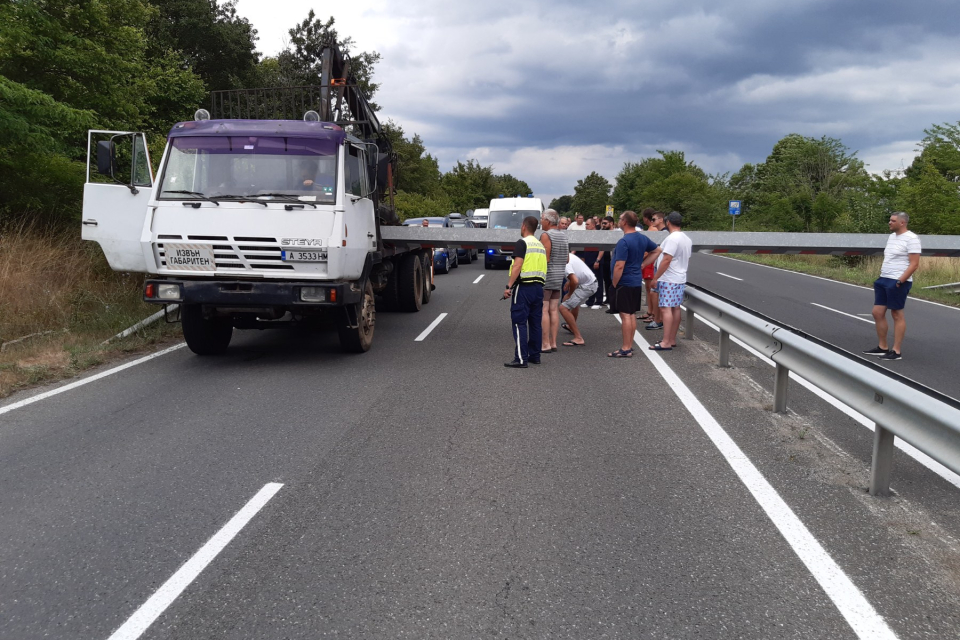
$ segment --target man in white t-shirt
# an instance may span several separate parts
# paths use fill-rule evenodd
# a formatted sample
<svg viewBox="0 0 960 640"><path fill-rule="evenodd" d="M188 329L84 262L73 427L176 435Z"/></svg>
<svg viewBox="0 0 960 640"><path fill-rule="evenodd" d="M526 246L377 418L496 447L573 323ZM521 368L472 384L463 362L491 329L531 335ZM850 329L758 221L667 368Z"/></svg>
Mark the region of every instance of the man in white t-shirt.
<svg viewBox="0 0 960 640"><path fill-rule="evenodd" d="M876 356L883 360L901 360L901 346L905 333L906 325L903 311L906 299L912 285L912 276L918 267L921 250L920 240L916 234L908 230L909 216L906 212L895 212L889 219L888 225L892 233L887 240L880 276L874 283L875 301L872 313L878 338L878 347L863 351L864 354ZM894 334L893 349L888 349L888 323L886 319L886 312L889 308L894 324Z"/></svg>
<svg viewBox="0 0 960 640"><path fill-rule="evenodd" d="M558 308L565 322L564 328L572 333L573 337L570 341L564 342L562 346L580 346L584 344L584 340L577 326L578 315L580 306L596 293L598 285L597 279L593 271L576 255L571 253L565 270L567 278L567 296Z"/></svg>
<svg viewBox="0 0 960 640"><path fill-rule="evenodd" d="M578 213L576 216L576 222L569 225L568 230L586 230L586 227L583 214Z"/></svg>
<svg viewBox="0 0 960 640"><path fill-rule="evenodd" d="M692 249L692 241L682 230L682 215L674 210L664 219L669 234L659 247L648 255L643 262L644 266L657 261L656 271L651 281L651 286L657 288L658 296L658 303L662 316L664 334L661 340L648 348L657 351L672 350L676 345L676 339L681 317L680 306L683 300L687 272Z"/></svg>

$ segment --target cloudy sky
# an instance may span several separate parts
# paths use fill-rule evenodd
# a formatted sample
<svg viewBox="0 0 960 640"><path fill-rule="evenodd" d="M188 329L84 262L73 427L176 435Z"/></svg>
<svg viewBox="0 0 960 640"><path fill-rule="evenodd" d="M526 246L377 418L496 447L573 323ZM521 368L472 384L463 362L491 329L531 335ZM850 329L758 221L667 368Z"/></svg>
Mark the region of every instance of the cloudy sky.
<svg viewBox="0 0 960 640"><path fill-rule="evenodd" d="M763 161L776 141L790 133L839 138L876 172L910 165L924 129L935 123L960 121L960 2L953 0L884 1L740 0L715 3L611 0L485 0L481 2L359 0L319 5L307 0L239 0L237 8L259 31L259 50L269 56L284 48L288 29L306 17L311 6L323 20L333 14L340 34L353 36L359 51L377 51L383 56L375 74L382 117L400 122L408 135L419 133L445 170L458 160L473 158L525 180L544 200L573 191L576 181L595 169L612 182L624 163L655 155L658 149L679 149L709 173L735 172L746 162Z"/></svg>

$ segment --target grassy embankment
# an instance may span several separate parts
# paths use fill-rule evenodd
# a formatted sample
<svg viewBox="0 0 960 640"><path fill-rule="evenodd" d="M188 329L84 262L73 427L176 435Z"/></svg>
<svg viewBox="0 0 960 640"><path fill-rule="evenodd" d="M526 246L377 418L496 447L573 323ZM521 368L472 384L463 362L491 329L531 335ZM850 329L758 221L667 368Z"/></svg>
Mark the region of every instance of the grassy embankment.
<svg viewBox="0 0 960 640"><path fill-rule="evenodd" d="M871 287L874 281L879 275L883 256L867 256L857 259L844 258L822 255L750 255L728 254L733 258L777 267L793 271L807 273L845 282ZM930 257L921 257L910 293L912 297L921 298L960 307L960 294L955 294L942 290L924 290L923 287L951 283L960 282L960 258Z"/></svg>
<svg viewBox="0 0 960 640"><path fill-rule="evenodd" d="M0 399L16 390L41 382L69 377L89 368L173 339L180 334L179 325L168 325L162 320L128 337L102 346L102 342L157 311L159 307L143 303L141 299L142 274L115 273L109 267L98 245L80 240L79 230L55 230L16 226L0 233Z"/></svg>

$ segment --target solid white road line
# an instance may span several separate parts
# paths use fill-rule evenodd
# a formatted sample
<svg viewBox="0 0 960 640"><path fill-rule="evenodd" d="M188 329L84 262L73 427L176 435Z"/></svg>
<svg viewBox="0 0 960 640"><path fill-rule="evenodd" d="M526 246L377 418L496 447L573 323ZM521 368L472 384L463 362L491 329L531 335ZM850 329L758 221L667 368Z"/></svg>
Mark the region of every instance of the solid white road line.
<svg viewBox="0 0 960 640"><path fill-rule="evenodd" d="M473 284L477 284L478 283L483 279L485 274L481 274L473 283Z"/></svg>
<svg viewBox="0 0 960 640"><path fill-rule="evenodd" d="M702 428L755 499L861 640L897 639L893 632L860 591L742 451L696 397L668 365L660 354L647 349L647 344L636 331L634 341Z"/></svg>
<svg viewBox="0 0 960 640"><path fill-rule="evenodd" d="M729 275L725 273L719 272L715 272L719 275L732 279L739 281L743 281L743 279Z"/></svg>
<svg viewBox="0 0 960 640"><path fill-rule="evenodd" d="M448 314L446 313L441 313L414 341L423 341L430 333Z"/></svg>
<svg viewBox="0 0 960 640"><path fill-rule="evenodd" d="M715 257L736 261L741 264L745 264L777 270L784 272L832 282L838 284L864 289L872 291L872 287L863 286L823 277L764 264L760 263L751 262L724 255L708 254ZM960 311L960 307L958 307L919 298L910 298L917 302L926 303L958 311Z"/></svg>
<svg viewBox="0 0 960 640"><path fill-rule="evenodd" d="M5 406L0 407L0 415L39 401L93 382L174 351L186 346L184 342L171 347L100 373L25 399Z"/></svg>
<svg viewBox="0 0 960 640"><path fill-rule="evenodd" d="M816 303L810 303L813 305L845 316L850 317L854 319L872 324L875 324L873 320L868 320L849 313L843 312L839 310L820 304Z"/></svg>
<svg viewBox="0 0 960 640"><path fill-rule="evenodd" d="M960 489L960 475L940 463L901 439L897 438L894 443L896 447L925 467L932 471L948 482ZM853 409L801 377L797 376L793 371L789 373L790 378L822 399L832 406L872 431L875 431L875 423L862 414ZM770 366L776 366L775 362L732 335L731 340ZM706 325L719 333L719 327L699 316L696 321Z"/></svg>
<svg viewBox="0 0 960 640"><path fill-rule="evenodd" d="M136 640L190 584L269 501L280 489L283 485L279 483L268 483L258 493L211 538L132 615L127 621L110 636L109 640Z"/></svg>

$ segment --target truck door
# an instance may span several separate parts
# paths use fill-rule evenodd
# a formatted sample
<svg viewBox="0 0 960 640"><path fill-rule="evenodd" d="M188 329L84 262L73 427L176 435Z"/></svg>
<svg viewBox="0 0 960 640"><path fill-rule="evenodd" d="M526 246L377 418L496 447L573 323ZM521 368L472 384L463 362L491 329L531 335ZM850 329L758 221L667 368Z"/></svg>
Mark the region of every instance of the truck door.
<svg viewBox="0 0 960 640"><path fill-rule="evenodd" d="M371 197L373 187L370 182L364 148L347 143L344 158L345 221L347 228L346 239L347 257L345 265L346 272L354 277L358 277L368 254L377 248L375 213Z"/></svg>
<svg viewBox="0 0 960 640"><path fill-rule="evenodd" d="M153 195L153 175L144 133L105 131L89 131L88 136L88 150L86 182L84 188L82 218L82 239L97 242L101 247L112 269L119 271L149 272L146 255L141 245L141 239L148 210L147 206Z"/></svg>

